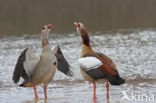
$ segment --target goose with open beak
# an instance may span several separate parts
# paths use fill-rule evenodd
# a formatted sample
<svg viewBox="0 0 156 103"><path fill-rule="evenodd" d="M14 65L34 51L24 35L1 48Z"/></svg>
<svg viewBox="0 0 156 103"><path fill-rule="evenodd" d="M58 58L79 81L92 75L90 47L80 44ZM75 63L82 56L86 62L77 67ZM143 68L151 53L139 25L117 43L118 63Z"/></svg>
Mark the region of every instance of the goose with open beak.
<svg viewBox="0 0 156 103"><path fill-rule="evenodd" d="M107 81L106 88L107 86L107 99L109 103L109 83L113 85L119 85L124 83L124 79L123 79L120 77L118 72L116 66L110 58L102 53L96 52L93 50L90 44L90 40L88 31L87 30L82 23L79 23L75 22L74 25L76 26L77 30L77 32L81 35L82 41L82 49L80 59L78 61L81 69L81 73L84 77L87 80L93 83L94 91L93 99L95 100L96 98L96 82L102 80Z"/></svg>
<svg viewBox="0 0 156 103"><path fill-rule="evenodd" d="M52 80L56 70L57 67L58 69L58 70L69 76L73 76L70 66L64 57L62 52L58 45L53 48L55 49L51 50L48 38L49 33L54 26L51 24L43 26L43 27L41 31L41 35L42 51L40 57L36 56L33 52L31 48L27 48L22 52L18 58L13 74L13 76L12 78L14 82L15 83L19 82L21 76L24 80L24 82L19 86L28 87L33 87L36 100L38 97L36 90L36 86L42 84L44 84L44 92L45 100L47 97L46 88L48 83Z"/></svg>

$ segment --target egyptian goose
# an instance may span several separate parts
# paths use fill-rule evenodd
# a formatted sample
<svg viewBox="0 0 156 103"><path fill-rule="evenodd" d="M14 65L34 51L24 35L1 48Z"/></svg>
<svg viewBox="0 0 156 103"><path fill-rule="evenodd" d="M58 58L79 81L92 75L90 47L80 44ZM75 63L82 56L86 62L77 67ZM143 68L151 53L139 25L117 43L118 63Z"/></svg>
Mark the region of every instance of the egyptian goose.
<svg viewBox="0 0 156 103"><path fill-rule="evenodd" d="M89 34L88 32L82 23L79 23L75 22L74 25L76 26L77 30L77 32L81 35L82 43L82 49L80 59L78 61L81 69L81 73L84 77L87 80L93 83L94 91L93 99L95 100L96 98L96 82L100 80L105 80L107 81L106 85L107 89L107 99L109 103L109 83L113 85L119 85L124 83L124 79L123 79L120 77L116 67L112 60L108 57L102 53L96 52L93 50L90 44Z"/></svg>
<svg viewBox="0 0 156 103"><path fill-rule="evenodd" d="M46 88L48 83L52 80L56 70L56 68L65 74L69 76L73 76L73 74L71 70L69 65L65 59L59 47L60 46L55 46L53 50L50 49L50 45L48 39L49 32L50 32L53 27L53 25L51 24L44 26L41 31L41 35L42 51L40 57L37 57L33 52L31 48L27 48L22 52L17 61L13 74L13 78L12 78L15 83L19 82L20 77L21 77L25 80L24 81L20 86L27 87L33 87L35 95L35 99L38 99L38 96L36 90L36 85L44 84L44 92L45 100L47 97Z"/></svg>

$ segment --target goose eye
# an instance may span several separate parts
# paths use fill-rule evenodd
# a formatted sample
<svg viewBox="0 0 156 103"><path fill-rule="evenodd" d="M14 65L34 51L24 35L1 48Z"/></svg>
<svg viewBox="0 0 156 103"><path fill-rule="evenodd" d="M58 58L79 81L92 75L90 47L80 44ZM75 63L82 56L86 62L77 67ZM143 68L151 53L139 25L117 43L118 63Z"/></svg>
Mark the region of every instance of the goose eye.
<svg viewBox="0 0 156 103"><path fill-rule="evenodd" d="M44 30L46 28L44 27L41 29Z"/></svg>

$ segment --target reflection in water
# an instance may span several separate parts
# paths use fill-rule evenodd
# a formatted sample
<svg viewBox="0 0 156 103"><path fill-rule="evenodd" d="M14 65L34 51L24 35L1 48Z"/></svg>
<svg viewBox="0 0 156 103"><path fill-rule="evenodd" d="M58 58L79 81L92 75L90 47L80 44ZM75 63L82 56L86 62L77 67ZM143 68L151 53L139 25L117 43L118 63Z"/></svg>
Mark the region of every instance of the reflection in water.
<svg viewBox="0 0 156 103"><path fill-rule="evenodd" d="M38 98L40 99L35 99L32 101L27 101L24 103L37 103L43 101L45 102L43 103L47 103L47 99L42 99Z"/></svg>
<svg viewBox="0 0 156 103"><path fill-rule="evenodd" d="M48 99L42 98L38 98L40 99L35 99L31 101L25 101L25 103L48 103L49 102L62 100L65 101L69 99L70 98L46 98Z"/></svg>
<svg viewBox="0 0 156 103"><path fill-rule="evenodd" d="M97 98L94 98L93 96L93 103L97 103Z"/></svg>
<svg viewBox="0 0 156 103"><path fill-rule="evenodd" d="M40 33L39 28L46 24L52 23L54 24L56 28L55 28L54 32L63 34L66 33L70 33L76 30L73 26L73 22L76 21L80 21L84 23L88 29L88 30L92 32L95 31L101 31L117 29L133 28L137 28L156 27L156 21L155 23L156 13L155 14L156 6L156 0L67 0L69 1L63 0L46 0L46 2L42 0L35 0L31 1L25 0L1 0L0 3L0 36L13 35L29 34L33 34Z"/></svg>
<svg viewBox="0 0 156 103"><path fill-rule="evenodd" d="M44 99L44 103L47 103L47 99Z"/></svg>

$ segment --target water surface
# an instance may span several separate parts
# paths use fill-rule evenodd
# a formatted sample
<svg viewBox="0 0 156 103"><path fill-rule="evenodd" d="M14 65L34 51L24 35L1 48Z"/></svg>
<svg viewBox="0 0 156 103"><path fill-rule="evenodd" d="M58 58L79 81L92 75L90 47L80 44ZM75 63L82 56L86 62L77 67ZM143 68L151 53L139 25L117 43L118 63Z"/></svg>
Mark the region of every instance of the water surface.
<svg viewBox="0 0 156 103"><path fill-rule="evenodd" d="M148 30L140 30L120 30L114 33L110 32L106 33L100 32L91 33L91 43L94 49L100 52L104 52L107 56L111 57L117 66L118 69L121 76L126 79L126 84L119 86L110 86L110 103L156 103L156 98L155 96L155 101L149 102L151 101L136 101L131 99L132 92L137 95L146 94L149 96L152 95L156 96L156 69L155 70L156 64L156 30L146 29ZM84 80L80 73L80 70L78 66L77 59L79 58L81 50L80 40L79 36L75 33L60 35L51 32L49 39L50 38L51 47L59 43L62 50L66 58L69 62L75 75L73 78L68 77L61 73L57 71L54 78L53 82L50 83L47 90L48 96L48 100L44 102L43 96L44 98L42 86L37 87L38 94L40 98L37 103L83 103L92 103L93 89L91 84ZM31 88L26 88L18 87L18 85L14 84L12 80L12 76L16 61L21 52L27 47L32 47L35 53L39 55L41 51L40 34L29 35L25 34L25 35L14 37L16 36L11 36L0 39L0 45L1 43L0 50L0 103L35 103L33 89ZM97 103L106 103L106 92L105 83L97 83ZM130 99L131 100L126 99L122 100L123 92L126 92Z"/></svg>

